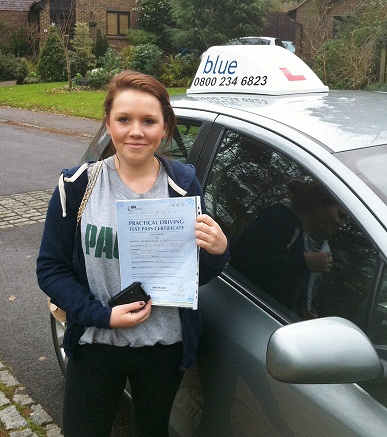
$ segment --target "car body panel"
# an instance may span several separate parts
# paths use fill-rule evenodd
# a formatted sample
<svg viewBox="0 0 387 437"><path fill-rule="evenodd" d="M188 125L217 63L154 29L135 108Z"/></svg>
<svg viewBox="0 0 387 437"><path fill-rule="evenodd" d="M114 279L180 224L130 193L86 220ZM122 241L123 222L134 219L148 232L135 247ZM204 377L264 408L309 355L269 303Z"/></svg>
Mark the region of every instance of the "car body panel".
<svg viewBox="0 0 387 437"><path fill-rule="evenodd" d="M223 435L246 436L295 436L300 437L321 436L381 436L387 428L387 410L356 384L289 384L277 381L269 375L266 369L266 348L273 333L283 325L269 315L265 308L253 302L240 291L240 284L233 284L226 272L225 279L216 279L209 284L200 288L200 306L205 322L205 350L198 359L210 362L214 372L209 371L203 382L214 389L221 388L217 401L213 406L210 416L214 422L228 423L228 414L232 419L231 430ZM187 374L188 380L183 386L185 403L195 411L200 410L202 400L195 391L189 392L188 385L191 389L199 384L196 374ZM180 429L189 429L189 423L181 424L182 416L177 405L172 413L172 422L176 431ZM222 435L208 425L206 429L209 435ZM226 396L232 398L232 405L221 403ZM185 418L188 422L194 418L187 415ZM215 399L217 395L210 393Z"/></svg>

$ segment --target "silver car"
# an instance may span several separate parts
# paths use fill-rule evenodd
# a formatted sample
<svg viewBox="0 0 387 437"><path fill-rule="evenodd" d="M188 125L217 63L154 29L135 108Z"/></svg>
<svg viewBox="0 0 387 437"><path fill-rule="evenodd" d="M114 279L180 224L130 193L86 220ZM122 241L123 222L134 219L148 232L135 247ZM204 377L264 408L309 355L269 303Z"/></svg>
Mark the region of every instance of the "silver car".
<svg viewBox="0 0 387 437"><path fill-rule="evenodd" d="M255 47L217 47L208 49L188 94L172 98L178 124L170 154L175 158L194 165L203 187L208 211L221 225L230 240L232 258L221 275L199 290L199 304L204 323L201 347L196 366L186 372L171 415L171 436L262 436L304 437L387 436L387 384L383 377L387 352L387 94L358 91L330 91L316 80L299 58L280 48ZM319 183L337 202L346 213L345 225L334 229L328 240L334 263L329 273L323 274L312 303L315 311L311 319L277 296L234 259L238 247L255 243L248 233L255 219L275 204L289 205L287 186L294 180ZM88 160L106 156L111 153L110 140L102 126L84 158ZM65 366L61 345L62 325L53 321L53 336L61 365ZM271 283L288 273L276 259L278 269L272 274ZM243 67L243 57L258 60L259 65ZM274 85L278 67L286 81ZM290 83L299 80L299 89ZM269 238L277 236L275 232L265 235Z"/></svg>
<svg viewBox="0 0 387 437"><path fill-rule="evenodd" d="M292 41L282 41L283 44L285 48L294 54L296 51L294 44Z"/></svg>
<svg viewBox="0 0 387 437"><path fill-rule="evenodd" d="M271 37L264 37L266 36L260 37L251 36L249 37L242 37L233 39L227 42L226 45L275 45L286 48L283 41L282 42L279 38Z"/></svg>

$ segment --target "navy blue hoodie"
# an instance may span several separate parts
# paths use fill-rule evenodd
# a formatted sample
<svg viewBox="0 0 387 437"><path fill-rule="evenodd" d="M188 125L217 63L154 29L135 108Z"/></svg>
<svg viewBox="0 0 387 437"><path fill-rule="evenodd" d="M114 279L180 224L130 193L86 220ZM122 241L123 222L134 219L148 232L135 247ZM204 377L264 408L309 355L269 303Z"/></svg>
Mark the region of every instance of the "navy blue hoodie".
<svg viewBox="0 0 387 437"><path fill-rule="evenodd" d="M89 288L81 239L76 220L78 210L88 181L87 169L74 177L81 167L76 167L68 170L63 170L61 178L64 182L64 193L60 194L59 185L55 190L49 204L39 255L37 261L37 274L39 286L51 299L54 304L66 311L67 323L64 341L64 348L67 356L71 357L75 356L78 343L86 327L94 326L101 328L110 329L111 308L103 306L101 302L94 297ZM170 197L187 196L201 196L202 202L202 213L206 212L202 190L192 165L184 164L158 156L166 169L169 183L168 187ZM196 310L181 308L179 309L183 330L184 355L181 370L188 368L194 364L198 344L202 327L200 312ZM219 274L224 269L229 257L228 249L223 255L212 255L201 248L200 253L200 262L199 285L204 285Z"/></svg>

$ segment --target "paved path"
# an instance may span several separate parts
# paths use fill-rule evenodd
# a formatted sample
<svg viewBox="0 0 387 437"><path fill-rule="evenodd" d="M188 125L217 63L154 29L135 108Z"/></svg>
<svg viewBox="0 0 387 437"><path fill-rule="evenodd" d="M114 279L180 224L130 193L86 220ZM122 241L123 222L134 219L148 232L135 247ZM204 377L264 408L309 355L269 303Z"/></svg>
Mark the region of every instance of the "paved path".
<svg viewBox="0 0 387 437"><path fill-rule="evenodd" d="M50 189L49 190L35 191L27 193L17 194L4 196L0 196L0 229L21 226L40 222L44 222L48 203L54 190Z"/></svg>
<svg viewBox="0 0 387 437"><path fill-rule="evenodd" d="M26 392L24 387L20 384L6 365L0 361L0 435L6 437L37 437L41 435L48 437L62 437L61 431L41 405L37 404ZM0 107L0 124L8 124L27 127L33 129L41 129L60 134L86 137L91 139L99 129L101 123L99 121L24 110L5 107ZM44 221L48 203L53 189L38 191L33 191L25 193L0 196L0 229L27 225Z"/></svg>

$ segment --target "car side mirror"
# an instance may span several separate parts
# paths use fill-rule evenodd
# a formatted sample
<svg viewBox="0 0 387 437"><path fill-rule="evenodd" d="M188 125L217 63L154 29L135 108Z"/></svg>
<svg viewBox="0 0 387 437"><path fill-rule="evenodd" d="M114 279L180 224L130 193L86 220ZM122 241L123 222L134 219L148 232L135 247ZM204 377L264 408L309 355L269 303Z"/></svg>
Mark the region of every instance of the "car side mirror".
<svg viewBox="0 0 387 437"><path fill-rule="evenodd" d="M273 333L269 341L266 358L267 368L270 375L277 380L289 383L306 384L349 383L367 381L383 377L383 367L376 351L368 338L359 327L347 320L339 317L328 317L319 319L304 321L284 326Z"/></svg>

